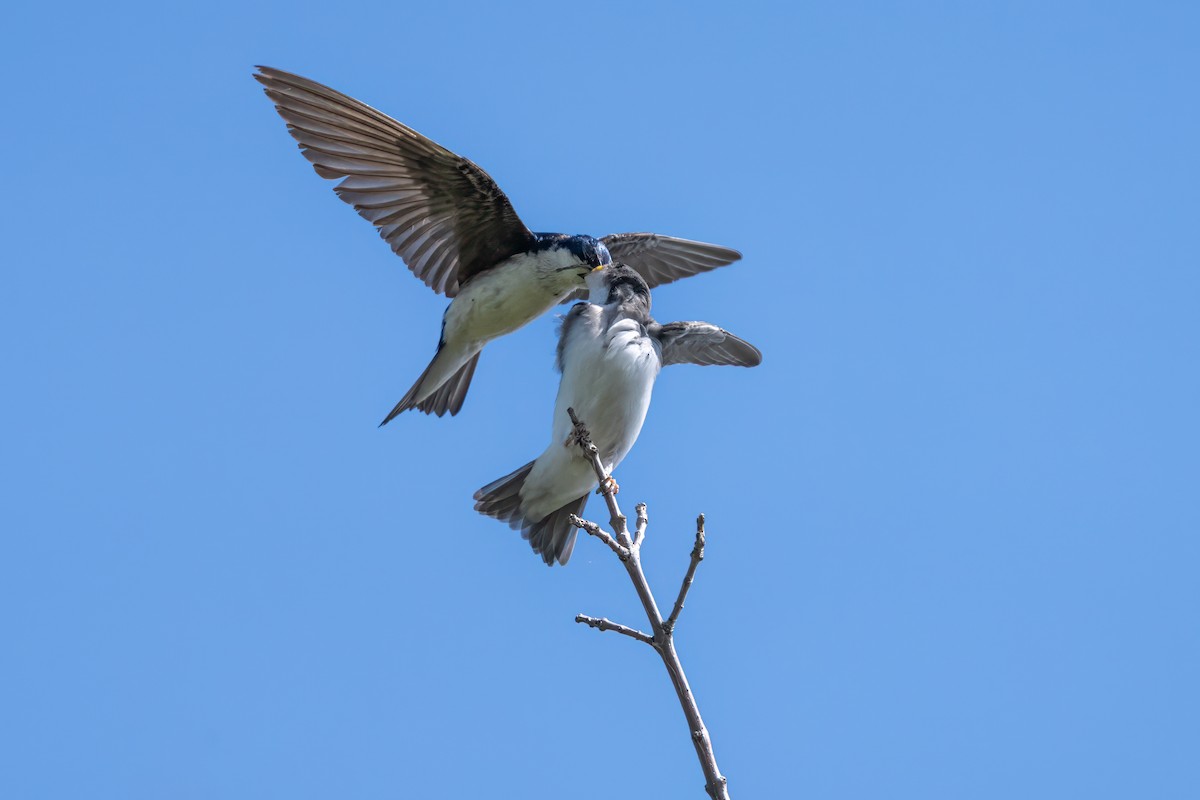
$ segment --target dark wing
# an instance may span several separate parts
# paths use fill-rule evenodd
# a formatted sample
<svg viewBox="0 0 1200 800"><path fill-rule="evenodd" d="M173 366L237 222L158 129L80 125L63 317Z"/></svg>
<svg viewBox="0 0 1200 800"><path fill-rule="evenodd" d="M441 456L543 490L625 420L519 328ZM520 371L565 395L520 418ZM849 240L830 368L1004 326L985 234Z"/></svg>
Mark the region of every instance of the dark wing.
<svg viewBox="0 0 1200 800"><path fill-rule="evenodd" d="M589 313L589 309L594 308L591 304L584 302L578 302L560 319L558 344L556 350L556 359L555 364L557 371L562 372L564 367L563 361L569 335L573 328L585 314Z"/></svg>
<svg viewBox="0 0 1200 800"><path fill-rule="evenodd" d="M757 366L763 360L760 351L748 342L716 326L703 322L689 322L671 322L649 330L650 335L660 342L664 366L682 363L705 365Z"/></svg>
<svg viewBox="0 0 1200 800"><path fill-rule="evenodd" d="M738 260L742 257L738 251L717 245L648 233L624 233L605 236L600 240L608 249L614 261L624 262L639 272L651 289L687 277L712 270Z"/></svg>
<svg viewBox="0 0 1200 800"><path fill-rule="evenodd" d="M453 297L461 284L480 271L531 247L536 239L519 218L505 195L487 173L470 161L455 154L381 112L318 83L280 70L260 66L256 76L303 152L321 177L342 180L334 191L375 226L415 275L437 292Z"/></svg>

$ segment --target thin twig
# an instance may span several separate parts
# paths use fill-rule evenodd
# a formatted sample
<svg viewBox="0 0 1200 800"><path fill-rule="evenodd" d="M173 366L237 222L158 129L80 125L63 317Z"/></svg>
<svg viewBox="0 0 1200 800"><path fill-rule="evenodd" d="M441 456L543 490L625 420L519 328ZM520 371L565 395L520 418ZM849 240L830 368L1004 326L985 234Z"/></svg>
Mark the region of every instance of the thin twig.
<svg viewBox="0 0 1200 800"><path fill-rule="evenodd" d="M684 606L684 602L693 582L697 567L704 557L705 535L704 525L705 519L704 515L700 514L697 519L697 528L694 548L691 553L691 560L683 581L673 609L669 617L664 624L668 632L673 632L677 620Z"/></svg>
<svg viewBox="0 0 1200 800"><path fill-rule="evenodd" d="M614 538L595 523L581 518L571 513L568 520L572 525L601 540L623 561L627 560L629 556L629 549L619 544Z"/></svg>
<svg viewBox="0 0 1200 800"><path fill-rule="evenodd" d="M654 638L643 632L604 618L596 618L580 614L574 619L578 623L583 623L602 632L611 630L625 635L655 647Z"/></svg>
<svg viewBox="0 0 1200 800"><path fill-rule="evenodd" d="M624 547L631 547L633 543L628 530L627 520L620 510L616 500L614 488L615 482L611 480L611 476L606 472L597 447L591 440L590 435L585 425L577 416L573 408L568 408L568 413L574 426L574 434L576 441L588 456L600 483L599 489L605 498L610 514L610 521L619 544Z"/></svg>
<svg viewBox="0 0 1200 800"><path fill-rule="evenodd" d="M634 546L640 546L644 537L648 523L647 507L645 503L638 503L635 508L636 516L636 524L633 539Z"/></svg>
<svg viewBox="0 0 1200 800"><path fill-rule="evenodd" d="M675 621L664 622L641 567L639 542L644 534L646 515L644 505L638 507L638 537L636 541L630 537L626 517L621 514L610 477L606 472L598 452L584 424L576 415L573 408L567 410L575 427L575 438L591 462L610 512L617 546L609 545L618 555L627 554L622 560L651 624L654 636L648 641L662 658L688 723L690 735L706 779L705 790L712 800L729 800L727 781L721 774L717 765L710 737L701 716L674 645L671 627ZM696 566L703 555L703 515L698 521L697 543L684 588L681 592L673 618L677 616ZM571 522L596 535L592 530L573 518ZM576 621L589 620L580 614ZM599 527L593 525L596 531L603 533Z"/></svg>

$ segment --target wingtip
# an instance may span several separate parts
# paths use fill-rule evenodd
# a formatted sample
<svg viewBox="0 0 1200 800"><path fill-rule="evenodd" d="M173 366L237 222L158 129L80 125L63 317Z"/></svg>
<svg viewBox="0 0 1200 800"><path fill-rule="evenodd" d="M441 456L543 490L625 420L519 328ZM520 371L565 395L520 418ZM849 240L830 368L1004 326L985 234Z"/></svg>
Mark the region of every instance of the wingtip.
<svg viewBox="0 0 1200 800"><path fill-rule="evenodd" d="M761 350L749 342L739 337L735 337L745 345L753 355L742 365L748 367L754 367L759 366L762 362L763 358Z"/></svg>
<svg viewBox="0 0 1200 800"><path fill-rule="evenodd" d="M263 91L269 94L272 86L278 80L277 75L277 70L261 65L255 65L255 71L251 73L251 77L263 87Z"/></svg>
<svg viewBox="0 0 1200 800"><path fill-rule="evenodd" d="M379 423L378 427L382 428L402 413L415 407L411 405L405 405L401 408L402 403L395 408Z"/></svg>
<svg viewBox="0 0 1200 800"><path fill-rule="evenodd" d="M407 396L395 405L383 420L380 422L378 427L382 427L386 425L402 413L416 407L407 401Z"/></svg>

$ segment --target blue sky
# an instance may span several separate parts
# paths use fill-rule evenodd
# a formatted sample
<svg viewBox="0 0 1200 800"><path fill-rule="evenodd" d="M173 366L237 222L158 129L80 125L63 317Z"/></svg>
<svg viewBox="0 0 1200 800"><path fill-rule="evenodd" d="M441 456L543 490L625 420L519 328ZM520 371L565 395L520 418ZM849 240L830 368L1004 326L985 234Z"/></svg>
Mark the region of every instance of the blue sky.
<svg viewBox="0 0 1200 800"><path fill-rule="evenodd" d="M757 370L675 367L662 374L642 437L618 472L624 504L650 503L645 569L664 603L685 571L695 513L708 513L709 549L678 631L678 644L734 797L857 798L1186 798L1200 785L1200 502L1200 240L1199 11L1188 3L832 4L527 4L238 4L26 5L7 14L2 348L6 429L0 449L0 796L15 798L701 797L701 774L664 672L649 648L575 625L576 612L642 624L623 570L597 541L581 541L568 568L546 569L513 531L472 511L471 493L544 448L556 386L551 316L487 348L459 417L402 416L382 431L375 426L430 359L443 306L304 162L250 72L258 62L308 75L374 105L486 168L534 230L596 233L649 229L743 250L742 263L656 292L658 319L709 319L757 343L765 357Z"/></svg>

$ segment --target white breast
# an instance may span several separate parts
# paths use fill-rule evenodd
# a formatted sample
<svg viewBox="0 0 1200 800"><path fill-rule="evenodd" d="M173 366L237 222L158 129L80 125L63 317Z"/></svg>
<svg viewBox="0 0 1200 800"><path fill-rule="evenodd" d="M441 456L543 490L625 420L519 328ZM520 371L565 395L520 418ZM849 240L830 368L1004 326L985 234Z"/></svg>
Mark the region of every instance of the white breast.
<svg viewBox="0 0 1200 800"><path fill-rule="evenodd" d="M639 434L647 412L654 382L662 363L654 342L644 334L641 325L633 320L621 320L612 325L603 336L580 336L568 344L564 357L564 373L556 406L555 431L569 432L570 422L565 410L572 406L587 425L607 470L611 470L625 457Z"/></svg>
<svg viewBox="0 0 1200 800"><path fill-rule="evenodd" d="M562 300L565 295L579 286L583 280L571 265L579 266L577 260L565 250L552 249L531 254L519 254L472 278L454 299L446 311L444 334L448 343L486 342L516 330L547 311Z"/></svg>
<svg viewBox="0 0 1200 800"><path fill-rule="evenodd" d="M538 519L589 492L599 485L594 472L571 439L572 427L567 409L572 407L589 430L606 470L610 472L621 462L636 440L646 416L654 382L662 363L656 343L644 335L640 325L632 320L621 320L601 334L602 309L594 305L588 307L569 329L563 352L563 373L555 408L550 445L537 461L521 492L523 509L529 518Z"/></svg>

